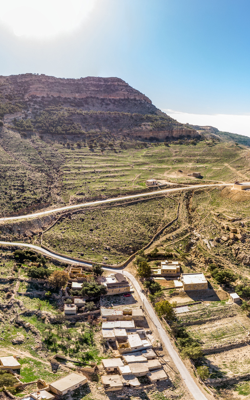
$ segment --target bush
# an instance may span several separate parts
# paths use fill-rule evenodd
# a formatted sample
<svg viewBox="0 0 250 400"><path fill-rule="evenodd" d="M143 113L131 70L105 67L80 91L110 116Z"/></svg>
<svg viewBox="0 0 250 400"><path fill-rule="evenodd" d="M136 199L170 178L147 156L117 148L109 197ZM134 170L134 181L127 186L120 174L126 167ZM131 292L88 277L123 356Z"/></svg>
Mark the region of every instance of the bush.
<svg viewBox="0 0 250 400"><path fill-rule="evenodd" d="M228 284L235 281L237 278L235 274L233 272L224 270L220 270L217 268L213 270L212 270L211 274L214 279L220 284Z"/></svg>
<svg viewBox="0 0 250 400"><path fill-rule="evenodd" d="M107 290L105 286L103 285L101 285L94 281L90 282L83 282L83 285L81 290L81 294L84 296L92 297L94 298L98 298L102 295L106 294Z"/></svg>
<svg viewBox="0 0 250 400"><path fill-rule="evenodd" d="M149 288L150 294L154 295L157 292L162 292L162 288L160 284L158 282L152 281L146 281L145 280L144 285L148 290Z"/></svg>
<svg viewBox="0 0 250 400"><path fill-rule="evenodd" d="M201 347L199 344L194 343L188 346L184 347L181 353L182 357L185 358L190 358L194 360L202 357L203 355Z"/></svg>
<svg viewBox="0 0 250 400"><path fill-rule="evenodd" d="M200 379L204 380L208 379L210 375L209 372L209 368L206 366L200 366L198 367L197 368L197 372L200 378Z"/></svg>
<svg viewBox="0 0 250 400"><path fill-rule="evenodd" d="M64 271L55 271L50 275L49 280L49 284L56 289L60 289L66 285L68 281L69 277L68 273Z"/></svg>
<svg viewBox="0 0 250 400"><path fill-rule="evenodd" d="M235 290L238 295L246 298L250 298L250 286L247 286L243 284L239 284L241 285L237 285Z"/></svg>
<svg viewBox="0 0 250 400"><path fill-rule="evenodd" d="M91 311L95 309L96 307L94 302L92 301L88 302L85 304L85 307L87 311Z"/></svg>
<svg viewBox="0 0 250 400"><path fill-rule="evenodd" d="M2 389L4 385L6 387L13 387L17 382L16 378L11 374L8 372L2 370L2 372L0 369L0 389Z"/></svg>
<svg viewBox="0 0 250 400"><path fill-rule="evenodd" d="M67 300L66 298L65 304L72 304L72 299L68 298Z"/></svg>
<svg viewBox="0 0 250 400"><path fill-rule="evenodd" d="M52 272L46 268L42 267L35 267L33 266L29 268L27 274L29 277L37 279L44 279L50 276Z"/></svg>
<svg viewBox="0 0 250 400"><path fill-rule="evenodd" d="M155 305L155 309L157 313L160 317L164 316L167 320L172 321L176 319L174 308L174 307L170 302L166 300L164 300L157 302Z"/></svg>
<svg viewBox="0 0 250 400"><path fill-rule="evenodd" d="M136 258L137 272L138 276L144 278L149 278L151 275L151 269L145 257L141 256L138 255Z"/></svg>
<svg viewBox="0 0 250 400"><path fill-rule="evenodd" d="M174 322L171 326L172 332L176 338L177 345L181 352L182 357L184 358L189 357L187 358L197 359L203 356L202 350L200 344L198 340L192 338L188 332L187 332L185 327L179 325L178 322Z"/></svg>
<svg viewBox="0 0 250 400"><path fill-rule="evenodd" d="M99 265L94 265L92 269L92 270L94 274L94 275L99 276L101 276L102 275L104 271L102 267Z"/></svg>

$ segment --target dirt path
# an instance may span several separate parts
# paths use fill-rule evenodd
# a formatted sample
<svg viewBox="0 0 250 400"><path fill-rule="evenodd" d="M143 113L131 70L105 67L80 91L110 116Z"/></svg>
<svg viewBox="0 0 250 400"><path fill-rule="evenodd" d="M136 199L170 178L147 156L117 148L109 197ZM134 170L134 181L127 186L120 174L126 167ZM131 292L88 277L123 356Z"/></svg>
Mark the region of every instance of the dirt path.
<svg viewBox="0 0 250 400"><path fill-rule="evenodd" d="M223 164L235 173L241 178L245 180L245 178L248 182L250 178L243 174L233 167L231 166L227 163Z"/></svg>

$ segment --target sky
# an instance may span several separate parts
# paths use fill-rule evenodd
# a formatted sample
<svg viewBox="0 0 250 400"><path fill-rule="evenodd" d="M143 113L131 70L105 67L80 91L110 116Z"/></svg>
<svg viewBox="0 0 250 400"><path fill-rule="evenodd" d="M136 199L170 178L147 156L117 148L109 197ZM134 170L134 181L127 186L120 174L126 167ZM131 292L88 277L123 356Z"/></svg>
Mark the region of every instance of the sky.
<svg viewBox="0 0 250 400"><path fill-rule="evenodd" d="M74 78L89 76L119 77L149 97L156 106L181 122L204 125L212 125L222 130L250 136L250 26L249 22L250 8L250 0L70 0L0 0L0 75L6 75L26 73L43 73L57 77Z"/></svg>

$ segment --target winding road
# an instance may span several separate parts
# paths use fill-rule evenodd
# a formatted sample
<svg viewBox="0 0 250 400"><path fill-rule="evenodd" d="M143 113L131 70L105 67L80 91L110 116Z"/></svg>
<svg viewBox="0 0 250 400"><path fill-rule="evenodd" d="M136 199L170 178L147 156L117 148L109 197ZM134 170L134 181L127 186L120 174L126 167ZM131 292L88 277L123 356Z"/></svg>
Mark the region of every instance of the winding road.
<svg viewBox="0 0 250 400"><path fill-rule="evenodd" d="M130 280L141 300L144 309L155 326L162 341L180 374L187 388L192 395L194 400L207 400L207 398L196 383L173 346L170 339L157 316L152 306L142 291L138 282L132 274L124 270L122 273ZM22 216L2 218L0 218L0 221L6 221L22 219L35 218L40 217L44 215L62 211L103 204L149 196L193 189L203 188L211 186L215 187L218 186L231 186L231 184L208 184L206 185L194 185L186 187L162 190L146 193L115 198L97 201L59 208ZM0 245L5 245L17 247L27 247L58 260L64 262L86 266L92 266L92 263L81 262L69 257L57 255L57 254L38 246L26 243L0 241ZM112 268L103 267L103 269L114 272L120 272L120 270L110 269Z"/></svg>
<svg viewBox="0 0 250 400"><path fill-rule="evenodd" d="M0 218L0 222L10 221L15 220L35 218L54 213L70 210L87 207L92 206L96 206L108 203L119 202L125 200L134 199L143 197L147 197L180 191L210 187L232 186L232 184L222 183L224 184L214 184L194 185L183 187L169 189L165 189L156 191L137 194L114 198L107 199L84 203L73 205L47 210L37 213L29 214L21 216L4 217Z"/></svg>
<svg viewBox="0 0 250 400"><path fill-rule="evenodd" d="M180 374L189 391L193 395L194 400L207 400L207 398L202 392L196 383L173 346L165 330L162 326L160 321L157 316L153 308L147 298L142 291L140 286L135 277L130 273L126 271L121 271L131 282L139 296L143 305L144 309L155 326L162 341ZM77 261L71 258L60 256L54 253L35 245L23 243L15 242L8 242L0 241L0 245L5 245L23 247L27 247L51 257L64 262L86 266L93 266L89 263L81 262ZM110 269L112 268L103 267L104 270L115 272L121 272L120 270Z"/></svg>

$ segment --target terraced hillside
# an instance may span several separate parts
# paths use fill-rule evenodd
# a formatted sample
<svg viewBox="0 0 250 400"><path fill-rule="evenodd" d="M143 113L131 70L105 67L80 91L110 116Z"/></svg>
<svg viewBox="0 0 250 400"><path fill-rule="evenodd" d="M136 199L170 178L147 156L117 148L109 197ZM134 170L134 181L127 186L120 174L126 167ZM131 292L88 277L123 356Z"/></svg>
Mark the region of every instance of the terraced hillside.
<svg viewBox="0 0 250 400"><path fill-rule="evenodd" d="M1 189L0 206L2 215L15 215L27 212L32 209L39 209L52 205L74 204L85 201L138 192L146 190L146 180L152 178L160 179L165 183L183 183L200 182L188 174L198 171L203 177L203 181L220 182L231 182L237 180L250 180L249 149L230 143L203 141L196 144L173 144L169 145L135 142L116 142L104 149L97 146L93 148L88 147L85 142L79 143L69 143L47 142L42 140L37 136L25 139L20 137L18 133L8 130L3 130L0 134L0 185Z"/></svg>

